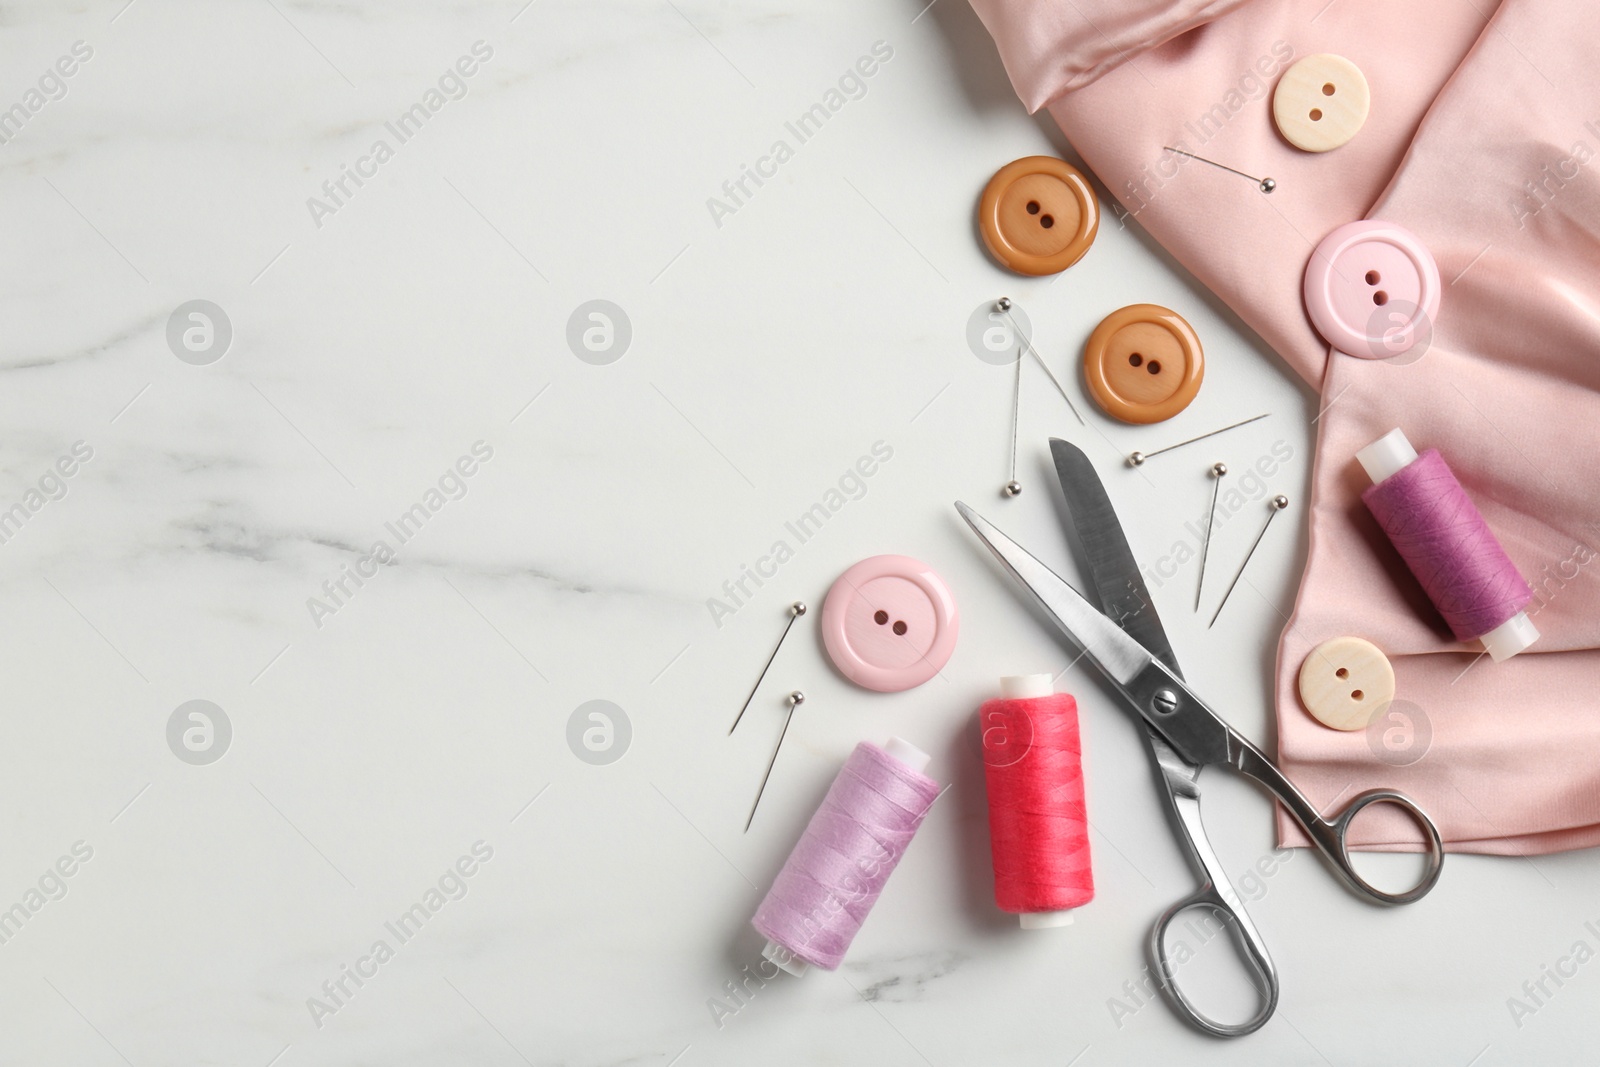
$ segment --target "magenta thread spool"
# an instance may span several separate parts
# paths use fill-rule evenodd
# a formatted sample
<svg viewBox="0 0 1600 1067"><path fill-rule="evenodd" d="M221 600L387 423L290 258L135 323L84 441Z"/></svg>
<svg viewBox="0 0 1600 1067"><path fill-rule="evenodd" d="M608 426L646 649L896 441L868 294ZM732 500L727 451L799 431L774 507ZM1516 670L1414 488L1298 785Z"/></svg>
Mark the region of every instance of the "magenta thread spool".
<svg viewBox="0 0 1600 1067"><path fill-rule="evenodd" d="M1442 457L1433 448L1418 454L1398 427L1355 454L1374 484L1362 493L1362 498L1456 636L1462 642L1480 641L1494 661L1503 661L1532 645L1540 636L1524 609L1532 600L1532 592Z"/></svg>
<svg viewBox="0 0 1600 1067"><path fill-rule="evenodd" d="M835 971L941 789L936 781L922 772L931 757L900 738L891 738L883 748L863 741L846 761L754 916L752 926L769 940L762 955L792 975L803 975L810 964Z"/></svg>

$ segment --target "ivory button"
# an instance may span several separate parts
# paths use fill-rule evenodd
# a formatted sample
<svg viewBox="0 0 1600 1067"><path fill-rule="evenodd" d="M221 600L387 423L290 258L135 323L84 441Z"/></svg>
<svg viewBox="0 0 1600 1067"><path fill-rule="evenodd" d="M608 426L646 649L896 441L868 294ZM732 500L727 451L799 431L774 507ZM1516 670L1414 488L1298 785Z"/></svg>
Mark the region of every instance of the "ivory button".
<svg viewBox="0 0 1600 1067"><path fill-rule="evenodd" d="M1346 636L1331 639L1313 649L1301 666L1298 682L1300 696L1308 712L1322 724L1336 730L1353 731L1364 729L1372 720L1374 713L1392 701L1396 690L1395 676L1390 662L1376 646L1362 638Z"/></svg>
<svg viewBox="0 0 1600 1067"><path fill-rule="evenodd" d="M1370 105L1370 88L1361 70L1347 58L1333 54L1323 53L1308 56L1291 66L1280 79L1273 96L1274 121L1282 136L1293 146L1309 152L1326 152L1344 145L1359 132L1367 118Z"/></svg>
<svg viewBox="0 0 1600 1067"><path fill-rule="evenodd" d="M1020 274L1039 276L1059 273L1080 260L1093 242L1098 229L1098 203L1088 182L1078 170L1054 157L1035 156L1018 159L1001 168L990 180L981 197L978 214L979 230L990 253L1006 267Z"/></svg>
<svg viewBox="0 0 1600 1067"><path fill-rule="evenodd" d="M1087 387L1099 406L1108 414L1124 422L1146 424L1162 421L1180 413L1197 395L1204 375L1203 349L1194 330L1179 314L1151 303L1126 306L1106 317L1094 330L1085 346L1084 368Z"/></svg>

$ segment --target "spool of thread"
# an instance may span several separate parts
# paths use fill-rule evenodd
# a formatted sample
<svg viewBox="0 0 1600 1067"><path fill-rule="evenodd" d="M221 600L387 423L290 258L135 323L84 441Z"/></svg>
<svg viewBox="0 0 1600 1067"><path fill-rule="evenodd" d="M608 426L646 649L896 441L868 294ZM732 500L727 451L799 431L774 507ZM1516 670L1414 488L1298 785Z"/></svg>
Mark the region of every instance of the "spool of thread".
<svg viewBox="0 0 1600 1067"><path fill-rule="evenodd" d="M931 757L897 736L882 748L866 742L859 744L843 766L755 914L751 925L768 939L763 956L791 974L802 975L810 964L829 970L836 969L941 789L936 781L922 772Z"/></svg>
<svg viewBox="0 0 1600 1067"><path fill-rule="evenodd" d="M1077 707L1072 695L1054 693L1049 674L1001 678L1001 698L983 703L979 715L988 801L996 902L1003 911L1017 914L1023 929L1039 929L1072 924L1072 910L1089 902L1094 896Z"/></svg>
<svg viewBox="0 0 1600 1067"><path fill-rule="evenodd" d="M1456 637L1463 642L1479 641L1495 661L1505 660L1530 646L1540 636L1525 611L1533 593L1440 454L1431 448L1419 455L1398 427L1355 454L1374 483L1361 496Z"/></svg>

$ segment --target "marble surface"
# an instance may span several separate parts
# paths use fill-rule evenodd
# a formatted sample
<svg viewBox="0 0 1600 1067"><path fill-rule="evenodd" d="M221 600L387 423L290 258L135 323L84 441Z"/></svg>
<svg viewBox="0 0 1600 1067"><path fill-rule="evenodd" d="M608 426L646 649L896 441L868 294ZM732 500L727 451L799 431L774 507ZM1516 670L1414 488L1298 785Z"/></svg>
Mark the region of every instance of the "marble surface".
<svg viewBox="0 0 1600 1067"><path fill-rule="evenodd" d="M1578 1058L1600 985L1573 944L1600 945L1592 855L1506 860L1453 857L1429 901L1393 912L1363 906L1306 853L1274 856L1268 805L1249 785L1208 775L1205 817L1283 976L1278 1017L1242 1044L1200 1038L1149 997L1143 948L1152 920L1193 883L1162 816L1136 727L1011 590L950 508L962 497L1073 576L1046 467L1049 434L1080 442L1106 479L1191 681L1251 736L1271 742L1268 670L1304 552L1301 518L1317 399L1112 207L1089 258L1059 279L1017 279L985 258L972 227L977 191L1002 162L1066 146L1017 105L980 24L960 0L745 6L696 0L388 2L111 0L7 5L0 124L5 332L0 342L0 669L7 685L1 807L0 914L0 1062L99 1064L1094 1064L1156 1061L1481 1064ZM841 969L726 993L759 954L748 918L847 752L895 732L931 750L944 793ZM1066 929L1026 933L993 909L974 712L1001 674L1056 671L1082 704L1098 896ZM965 629L949 667L922 688L887 697L852 687L826 663L812 613L795 627L736 736L725 733L797 597L814 605L850 562L886 551L931 561L961 601ZM1206 339L1207 383L1191 409L1157 429L1113 424L1084 398L1075 353L1101 315L1139 300L1178 308ZM1213 460L1244 469L1277 447L1290 458L1249 491L1291 497L1215 630L1197 612L1186 524L1205 512ZM1017 300L1088 423L1081 427L1036 367L1024 367L1018 499L1004 500L1014 368L980 361L965 341L970 314L1004 292ZM835 488L843 505L736 604L725 590ZM1219 941L1201 949L1190 988L1216 1010L1243 1009L1242 982ZM1259 495L1217 532L1206 607L1240 561L1264 506ZM750 833L742 826L793 688L806 693ZM1266 411L1270 418L1130 471L1120 458ZM802 140L787 125L833 92L839 107ZM876 446L892 454L860 485L840 479ZM609 301L610 343L583 306ZM582 743L597 700L612 728ZM877 50L871 78L840 79Z"/></svg>

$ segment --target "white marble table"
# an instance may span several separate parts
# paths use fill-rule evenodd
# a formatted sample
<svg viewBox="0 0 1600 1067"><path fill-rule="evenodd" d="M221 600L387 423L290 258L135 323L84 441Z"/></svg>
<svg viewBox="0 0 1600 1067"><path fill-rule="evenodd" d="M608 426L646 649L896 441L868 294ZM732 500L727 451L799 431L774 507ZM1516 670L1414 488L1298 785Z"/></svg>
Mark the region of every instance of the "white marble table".
<svg viewBox="0 0 1600 1067"><path fill-rule="evenodd" d="M1412 909L1379 912L1350 897L1304 852L1275 861L1267 803L1246 784L1208 780L1207 819L1219 849L1243 883L1284 979L1279 1017L1242 1044L1202 1039L1141 991L1148 926L1192 881L1162 817L1136 727L1079 668L1061 676L1082 703L1099 896L1071 928L1027 935L992 907L974 711L1001 674L1064 670L1073 654L1029 615L950 508L963 497L1075 574L1061 539L1043 443L1053 433L1082 443L1108 482L1190 678L1252 736L1271 741L1267 675L1304 552L1302 516L1316 399L1111 205L1090 257L1060 279L1021 280L995 267L976 242L972 207L987 176L1012 157L1066 149L1056 131L1022 113L976 17L958 0L759 6L683 0L607 3L98 0L7 7L0 126L5 325L0 396L0 662L7 692L1 787L0 968L0 1062L96 1064L1084 1064L1150 1062L1504 1063L1578 1058L1600 983L1585 967L1517 1024L1506 1002L1594 933L1594 856L1450 861L1434 897ZM894 733L925 746L950 790L939 802L840 972L771 982L728 1012L710 1007L761 948L747 920L845 754ZM797 597L813 604L852 561L887 551L928 559L956 590L965 630L942 677L893 697L858 690L830 668L811 615L795 628L737 736L724 733ZM1076 352L1101 315L1138 300L1180 309L1206 341L1209 374L1192 408L1154 430L1111 423L1083 397ZM1292 498L1215 630L1193 608L1195 564L1170 562L1208 502L1210 462L1248 467L1277 448L1291 457L1257 488ZM1013 369L976 359L964 337L970 313L1003 292L1015 297L1090 424L1081 428L1035 366L1023 380L1019 499L1004 501ZM890 454L748 597L724 592L874 447ZM593 699L618 706L609 764L579 759L568 721ZM740 832L791 688L807 693L752 830ZM1207 583L1218 592L1253 534L1261 498L1219 530ZM1119 457L1266 411L1271 418L1131 471ZM1244 1000L1220 943L1191 966L1219 1011ZM834 91L838 108L802 130L791 124ZM622 309L602 320L569 321L594 299ZM871 78L839 79L876 52Z"/></svg>

